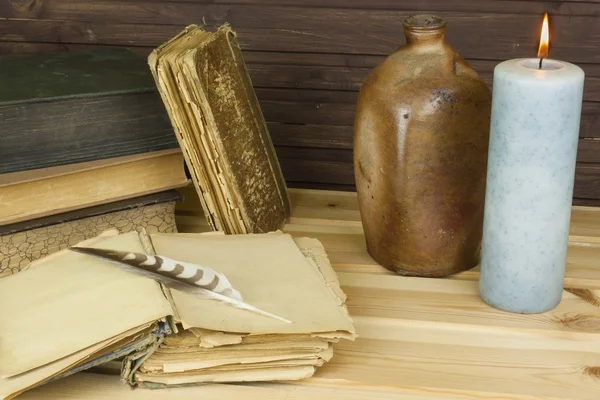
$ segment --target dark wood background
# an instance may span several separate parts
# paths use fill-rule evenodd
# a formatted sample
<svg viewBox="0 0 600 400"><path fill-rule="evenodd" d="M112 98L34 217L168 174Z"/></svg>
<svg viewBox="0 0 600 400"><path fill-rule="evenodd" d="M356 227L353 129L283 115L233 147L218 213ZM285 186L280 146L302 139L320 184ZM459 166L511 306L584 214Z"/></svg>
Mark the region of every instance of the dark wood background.
<svg viewBox="0 0 600 400"><path fill-rule="evenodd" d="M404 43L402 21L411 13L434 12L448 21L447 40L491 85L493 67L501 60L536 56L541 21L544 11L550 14L551 34L550 57L576 63L586 71L586 79L575 191L576 203L600 205L600 0L537 1L523 0L215 0L3 0L0 4L0 54L63 51L94 46L126 46L145 54L180 31L187 24L204 24L208 30L228 21L236 31L288 182L290 186L353 190L352 145L352 125L357 92L365 75L388 54Z"/></svg>

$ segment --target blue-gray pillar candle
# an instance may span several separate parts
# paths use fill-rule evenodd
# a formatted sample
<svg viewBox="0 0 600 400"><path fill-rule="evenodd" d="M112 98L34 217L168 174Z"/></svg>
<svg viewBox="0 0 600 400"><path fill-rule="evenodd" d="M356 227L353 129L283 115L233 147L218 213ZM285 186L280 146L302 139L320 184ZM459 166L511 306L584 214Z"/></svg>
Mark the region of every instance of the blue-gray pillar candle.
<svg viewBox="0 0 600 400"><path fill-rule="evenodd" d="M583 91L584 73L578 66L563 61L544 59L540 70L538 59L516 59L500 63L494 70L491 123L479 288L482 299L493 307L516 313L538 313L547 311L557 306L562 297L568 239Z"/></svg>

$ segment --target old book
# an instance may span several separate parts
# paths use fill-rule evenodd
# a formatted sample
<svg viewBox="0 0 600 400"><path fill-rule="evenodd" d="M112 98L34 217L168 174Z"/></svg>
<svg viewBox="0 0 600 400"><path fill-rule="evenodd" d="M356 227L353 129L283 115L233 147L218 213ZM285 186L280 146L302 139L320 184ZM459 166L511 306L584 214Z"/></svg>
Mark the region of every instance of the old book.
<svg viewBox="0 0 600 400"><path fill-rule="evenodd" d="M123 48L111 48L44 54L13 55L0 57L0 75L3 79L0 94L0 173L5 173L42 168L168 149L178 148L178 143L146 62L145 58Z"/></svg>
<svg viewBox="0 0 600 400"><path fill-rule="evenodd" d="M73 164L55 167L4 174L0 174L0 226L93 206L114 201L122 200L185 186L189 181L184 171L183 158L180 149L174 149Z"/></svg>
<svg viewBox="0 0 600 400"><path fill-rule="evenodd" d="M145 230L150 233L168 233L177 232L175 220L175 204L183 198L176 190L171 190L157 193L49 216L8 225L0 226L0 278L20 271L34 261L80 242L97 236L108 229L115 228L121 233Z"/></svg>
<svg viewBox="0 0 600 400"><path fill-rule="evenodd" d="M209 266L223 273L248 303L293 321L288 323L243 310L227 306L222 303L164 287L153 280L125 270L109 262L68 250L63 250L36 262L28 269L0 280L0 305L3 317L0 321L0 396L9 399L29 388L125 355L120 379L133 386L159 387L215 381L228 382L302 379L313 374L315 369L333 357L331 343L342 338L353 340L356 334L333 270L321 253L322 246L313 238L304 243L280 232L253 235L195 234L131 232L119 235L115 229L78 245L88 247L159 254L180 260Z"/></svg>
<svg viewBox="0 0 600 400"><path fill-rule="evenodd" d="M283 225L290 211L290 204L283 175L263 116L256 97L235 34L228 25L221 26L216 32L207 32L194 25L190 25L179 34L153 51L147 60L170 118L203 209L212 228L227 233L254 233L274 231Z"/></svg>

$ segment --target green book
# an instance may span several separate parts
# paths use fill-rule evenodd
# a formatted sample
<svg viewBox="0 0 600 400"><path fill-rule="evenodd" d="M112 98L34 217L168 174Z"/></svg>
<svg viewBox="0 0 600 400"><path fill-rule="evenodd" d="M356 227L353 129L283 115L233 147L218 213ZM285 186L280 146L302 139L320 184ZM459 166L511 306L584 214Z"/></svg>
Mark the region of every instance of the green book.
<svg viewBox="0 0 600 400"><path fill-rule="evenodd" d="M68 52L41 54L13 55L0 57L0 137L0 173L14 172L174 148L178 145L165 110L144 57L124 48L110 48Z"/></svg>

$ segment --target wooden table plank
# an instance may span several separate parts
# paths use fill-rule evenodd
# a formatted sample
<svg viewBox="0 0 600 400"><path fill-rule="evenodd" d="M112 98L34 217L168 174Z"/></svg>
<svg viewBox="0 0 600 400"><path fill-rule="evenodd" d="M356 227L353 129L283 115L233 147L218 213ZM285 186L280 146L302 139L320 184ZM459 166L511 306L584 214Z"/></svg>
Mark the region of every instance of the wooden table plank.
<svg viewBox="0 0 600 400"><path fill-rule="evenodd" d="M357 318L357 328L361 336L353 343L340 342L335 348L333 359L318 371L316 376L322 379L341 380L393 387L398 382L415 387L430 388L471 393L482 398L494 398L511 399L522 395L535 396L539 398L571 398L597 400L600 392L600 380L593 376L600 355L598 351L598 335L581 342L577 340L551 339L544 332L516 333L500 329L493 332L483 331L470 327L460 330L453 326L436 323L422 325L405 323L400 319L381 319L377 320Z"/></svg>
<svg viewBox="0 0 600 400"><path fill-rule="evenodd" d="M129 389L112 376L86 373L81 373L30 391L18 397L19 400L79 400L83 399L100 400L161 400L165 399L182 400L196 399L211 400L245 399L252 400L305 400L426 400L430 399L441 400L473 400L492 399L489 395L453 390L447 390L409 386L399 382L393 387L340 380L334 381L314 377L307 381L291 383L212 384L212 385L155 390ZM530 396L512 396L513 400L541 400Z"/></svg>

